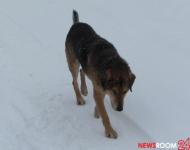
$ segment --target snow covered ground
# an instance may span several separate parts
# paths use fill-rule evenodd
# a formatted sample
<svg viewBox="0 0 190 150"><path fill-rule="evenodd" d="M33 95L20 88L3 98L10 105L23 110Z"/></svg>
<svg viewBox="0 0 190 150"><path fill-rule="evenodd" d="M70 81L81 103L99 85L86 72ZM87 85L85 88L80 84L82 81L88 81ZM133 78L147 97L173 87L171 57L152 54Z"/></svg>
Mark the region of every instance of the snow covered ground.
<svg viewBox="0 0 190 150"><path fill-rule="evenodd" d="M85 0L81 1L67 0L0 0L0 150L89 150L98 149L121 150L128 149L133 150L137 149L137 143L149 141L160 142L175 142L181 139L185 139L190 136L190 68L190 1L186 0L120 0L116 1L112 0L106 1L101 0L91 1ZM90 81L88 80L89 94L86 98L86 106L77 107L71 83L71 76L67 66L64 51L64 43L66 35L72 23L72 8L78 10L80 16L80 20L88 23L101 35L113 43L123 57L127 60L137 77L133 90L127 97L124 111L120 113L112 110L108 99L105 100L107 110L113 126L119 135L117 140L108 139L104 137L104 130L101 121L93 118L94 102L92 96L92 90Z"/></svg>

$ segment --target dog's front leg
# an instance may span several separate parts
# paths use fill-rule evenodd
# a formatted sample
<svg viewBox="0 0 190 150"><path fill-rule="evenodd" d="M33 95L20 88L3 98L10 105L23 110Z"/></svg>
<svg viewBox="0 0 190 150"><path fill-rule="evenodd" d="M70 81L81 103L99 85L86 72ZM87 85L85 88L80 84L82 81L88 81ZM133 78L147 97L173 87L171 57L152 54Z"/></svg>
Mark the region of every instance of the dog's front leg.
<svg viewBox="0 0 190 150"><path fill-rule="evenodd" d="M105 95L104 92L97 87L94 87L94 97L96 104L97 109L100 114L100 115L102 119L103 124L105 128L105 135L110 138L117 138L117 135L116 130L115 132L110 123L110 122L109 118L105 109L104 103L104 99Z"/></svg>

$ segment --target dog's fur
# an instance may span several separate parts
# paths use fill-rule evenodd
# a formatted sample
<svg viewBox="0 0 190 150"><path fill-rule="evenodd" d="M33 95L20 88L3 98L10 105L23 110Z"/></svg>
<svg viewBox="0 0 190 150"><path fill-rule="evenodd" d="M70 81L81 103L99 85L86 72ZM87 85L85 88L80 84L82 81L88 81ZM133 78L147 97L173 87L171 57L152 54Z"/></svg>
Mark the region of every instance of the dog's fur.
<svg viewBox="0 0 190 150"><path fill-rule="evenodd" d="M88 93L85 79L85 73L92 82L93 86L94 97L96 105L95 108L95 117L98 118L101 116L103 124L105 128L105 133L107 137L113 138L117 138L117 134L114 130L111 125L106 111L104 105L104 98L107 93L110 97L112 106L114 110L121 111L123 110L124 97L128 91L128 90L132 91L132 86L136 77L132 72L125 60L121 58L113 45L106 40L99 36L92 28L92 27L85 23L80 23L79 20L78 14L74 9L73 14L73 24L67 36L65 45L67 46L65 50L69 68L73 78L73 86L76 94L77 104L82 105L86 103L81 95L81 92L85 97ZM79 90L79 86L77 80L80 66L83 68L80 69L81 81L81 91Z"/></svg>

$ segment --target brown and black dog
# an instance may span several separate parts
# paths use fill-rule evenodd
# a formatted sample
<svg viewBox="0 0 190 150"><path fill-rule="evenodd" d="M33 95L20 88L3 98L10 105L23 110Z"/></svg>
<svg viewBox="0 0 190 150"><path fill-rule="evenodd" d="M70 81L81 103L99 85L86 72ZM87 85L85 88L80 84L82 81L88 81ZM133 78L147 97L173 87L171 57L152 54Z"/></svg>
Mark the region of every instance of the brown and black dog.
<svg viewBox="0 0 190 150"><path fill-rule="evenodd" d="M113 138L117 138L117 134L112 127L110 123L109 118L105 109L104 102L104 98L106 94L110 97L112 108L117 111L123 111L124 98L128 90L132 91L132 86L134 82L136 77L132 72L130 68L124 59L120 57L114 46L106 40L98 35L88 24L79 22L79 18L78 14L74 9L73 14L73 24L68 33L66 40L66 49L65 49L68 65L73 78L73 85L78 105L86 104L81 94L85 96L88 94L85 78L85 73L92 82L93 86L93 93L96 105L95 108L95 117L98 118L101 116L103 124L105 128L105 133L107 137ZM79 72L80 68L81 84L81 92L79 86L77 80Z"/></svg>

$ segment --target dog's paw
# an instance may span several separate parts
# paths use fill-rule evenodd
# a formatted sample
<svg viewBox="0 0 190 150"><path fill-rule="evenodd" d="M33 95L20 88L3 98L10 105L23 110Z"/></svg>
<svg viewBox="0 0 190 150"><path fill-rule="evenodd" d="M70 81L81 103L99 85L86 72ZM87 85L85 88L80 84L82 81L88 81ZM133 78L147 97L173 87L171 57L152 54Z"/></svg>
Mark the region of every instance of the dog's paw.
<svg viewBox="0 0 190 150"><path fill-rule="evenodd" d="M94 116L97 120L100 116L100 115L97 109L96 108L95 106L94 112Z"/></svg>
<svg viewBox="0 0 190 150"><path fill-rule="evenodd" d="M81 98L77 100L77 105L84 105L85 104L85 100L82 98Z"/></svg>
<svg viewBox="0 0 190 150"><path fill-rule="evenodd" d="M88 91L87 88L82 88L81 91L82 95L87 96L88 95Z"/></svg>
<svg viewBox="0 0 190 150"><path fill-rule="evenodd" d="M105 133L106 137L116 139L118 136L117 132L112 128L110 128L110 129L105 131Z"/></svg>
<svg viewBox="0 0 190 150"><path fill-rule="evenodd" d="M94 117L97 119L99 119L100 115L98 113L94 112Z"/></svg>

